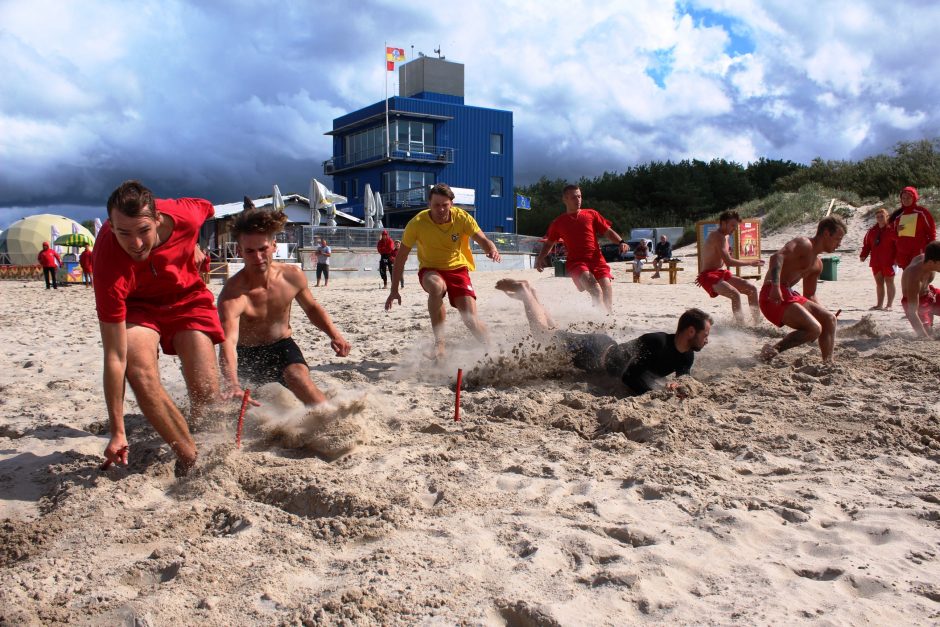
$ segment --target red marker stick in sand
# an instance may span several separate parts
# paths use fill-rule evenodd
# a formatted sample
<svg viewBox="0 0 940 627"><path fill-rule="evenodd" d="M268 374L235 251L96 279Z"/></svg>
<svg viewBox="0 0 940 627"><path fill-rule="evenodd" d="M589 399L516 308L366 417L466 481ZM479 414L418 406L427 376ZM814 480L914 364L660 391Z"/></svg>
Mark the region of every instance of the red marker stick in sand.
<svg viewBox="0 0 940 627"><path fill-rule="evenodd" d="M458 369L457 377L454 421L457 422L460 420L460 398L462 382L462 369Z"/></svg>
<svg viewBox="0 0 940 627"><path fill-rule="evenodd" d="M840 309L838 309L836 313L834 315L837 319L841 313L842 310Z"/></svg>
<svg viewBox="0 0 940 627"><path fill-rule="evenodd" d="M237 424L236 443L236 447L240 448L244 417L248 403L250 394L250 391L247 387L244 392L239 415Z"/></svg>

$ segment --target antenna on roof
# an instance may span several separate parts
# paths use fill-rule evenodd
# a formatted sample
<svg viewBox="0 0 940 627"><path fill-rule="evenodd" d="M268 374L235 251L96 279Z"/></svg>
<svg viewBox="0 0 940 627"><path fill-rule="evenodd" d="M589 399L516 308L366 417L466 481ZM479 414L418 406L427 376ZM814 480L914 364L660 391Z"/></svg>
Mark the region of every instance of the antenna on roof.
<svg viewBox="0 0 940 627"><path fill-rule="evenodd" d="M442 56L441 53L441 48L440 43L437 48L433 50L438 56L438 58L442 60L446 59L446 57Z"/></svg>

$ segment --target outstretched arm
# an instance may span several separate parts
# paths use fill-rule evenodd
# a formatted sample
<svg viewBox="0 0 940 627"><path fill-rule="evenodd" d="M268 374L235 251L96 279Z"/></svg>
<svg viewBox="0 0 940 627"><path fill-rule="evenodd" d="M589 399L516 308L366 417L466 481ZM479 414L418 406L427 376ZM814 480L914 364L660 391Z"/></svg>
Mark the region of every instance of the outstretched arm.
<svg viewBox="0 0 940 627"><path fill-rule="evenodd" d="M117 323L99 322L104 359L103 387L109 422L110 440L105 451L105 456L108 462L114 463L127 464L128 448L123 415L127 358L127 346L126 323L122 321Z"/></svg>
<svg viewBox="0 0 940 627"><path fill-rule="evenodd" d="M220 345L219 354L220 370L227 389L223 394L226 398L242 398L243 390L237 375L238 369L237 344L238 343L240 318L244 311L244 300L238 297L234 298L228 298L224 289L219 299L218 310L225 337L224 342Z"/></svg>
<svg viewBox="0 0 940 627"><path fill-rule="evenodd" d="M485 236L482 231L478 231L472 235L472 239L483 249L487 257L498 263L501 261L501 257L496 247L496 245Z"/></svg>
<svg viewBox="0 0 940 627"><path fill-rule="evenodd" d="M320 303L315 300L306 283L306 278L301 271L297 273L301 278L292 277L292 283L296 281L301 288L294 298L302 308L310 321L330 338L331 347L338 356L347 356L351 347Z"/></svg>
<svg viewBox="0 0 940 627"><path fill-rule="evenodd" d="M403 276L404 268L406 264L411 248L402 243L396 255L393 267L390 292L385 305L385 310L390 311L392 304L397 299L399 306L401 303L401 298L399 290Z"/></svg>

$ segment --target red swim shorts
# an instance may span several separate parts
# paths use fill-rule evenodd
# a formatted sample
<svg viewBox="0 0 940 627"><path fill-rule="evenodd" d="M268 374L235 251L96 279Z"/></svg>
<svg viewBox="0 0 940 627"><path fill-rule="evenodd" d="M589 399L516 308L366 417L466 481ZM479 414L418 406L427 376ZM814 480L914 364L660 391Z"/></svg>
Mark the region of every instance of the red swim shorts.
<svg viewBox="0 0 940 627"><path fill-rule="evenodd" d="M566 273L573 280L580 290L579 278L585 272L590 272L597 281L604 278L611 279L613 278L610 267L602 257L591 262L579 261L566 261Z"/></svg>
<svg viewBox="0 0 940 627"><path fill-rule="evenodd" d="M770 302L769 295L773 284L765 283L760 291L759 300L760 310L767 319L777 327L783 327L783 317L786 309L792 304L801 304L806 303L809 299L787 287L781 286L781 303Z"/></svg>
<svg viewBox="0 0 940 627"><path fill-rule="evenodd" d="M152 329L160 335L160 345L164 354L169 355L178 354L172 342L179 331L198 331L207 335L215 345L224 341L224 334L212 294L207 289L202 288L183 298L180 302L169 305L158 305L137 301L127 302L126 324L132 324Z"/></svg>
<svg viewBox="0 0 940 627"><path fill-rule="evenodd" d="M933 327L933 316L937 315L940 316L940 290L929 284L927 294L920 294L918 308L918 316L925 327ZM905 307L907 301L906 297L901 300L902 307Z"/></svg>
<svg viewBox="0 0 940 627"><path fill-rule="evenodd" d="M873 275L881 274L881 275L886 278L895 276L894 265L890 265L886 267L878 267L872 266L871 269Z"/></svg>
<svg viewBox="0 0 940 627"><path fill-rule="evenodd" d="M732 274L730 270L726 269L715 269L701 272L697 277L696 282L701 287L713 298L717 297L718 295L713 288L717 283L732 278Z"/></svg>
<svg viewBox="0 0 940 627"><path fill-rule="evenodd" d="M446 293L451 306L456 307L456 299L462 296L469 296L476 300L475 292L470 277L469 273L466 267L462 267L452 270L445 270L429 268L420 268L418 275L419 283L423 284L423 278L426 273L431 272L438 274L444 280L446 288Z"/></svg>

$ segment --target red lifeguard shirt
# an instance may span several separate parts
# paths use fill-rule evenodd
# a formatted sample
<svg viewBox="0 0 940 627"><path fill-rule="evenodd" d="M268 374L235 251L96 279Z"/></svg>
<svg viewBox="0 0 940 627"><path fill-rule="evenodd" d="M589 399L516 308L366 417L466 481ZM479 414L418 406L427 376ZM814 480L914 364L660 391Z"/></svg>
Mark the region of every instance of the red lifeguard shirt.
<svg viewBox="0 0 940 627"><path fill-rule="evenodd" d="M870 256L870 267L878 269L890 268L895 264L897 236L893 226L888 224L881 228L877 224L870 228L864 237L861 255L866 257Z"/></svg>
<svg viewBox="0 0 940 627"><path fill-rule="evenodd" d="M84 273L91 274L93 271L93 251L87 250L83 251L79 257L79 263Z"/></svg>
<svg viewBox="0 0 940 627"><path fill-rule="evenodd" d="M205 220L214 215L214 207L208 200L184 198L173 200L156 199L157 212L170 216L174 222L173 230L168 240L154 249L146 261L136 262L120 247L108 221L102 227L93 250L94 257L96 306L99 321L113 323L125 321L128 308L133 308L135 303L158 307L179 306L204 301L207 294L210 302L214 300L201 279L194 260L194 252L200 229Z"/></svg>
<svg viewBox="0 0 940 627"><path fill-rule="evenodd" d="M577 213L571 214L566 212L555 219L550 225L546 235L547 239L554 241L563 240L567 250L567 263L579 262L590 263L603 258L598 240L611 226L611 222L592 209L588 208L581 208Z"/></svg>

